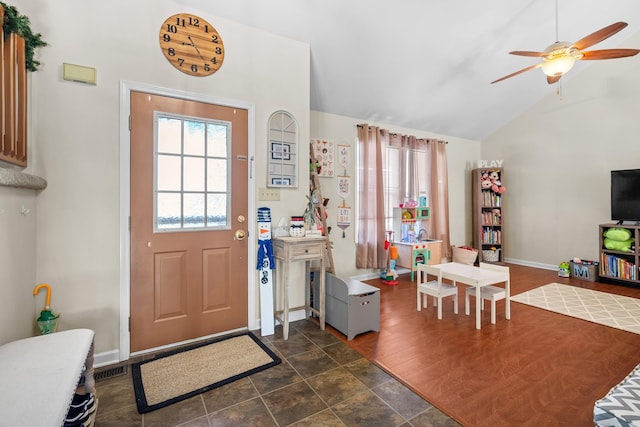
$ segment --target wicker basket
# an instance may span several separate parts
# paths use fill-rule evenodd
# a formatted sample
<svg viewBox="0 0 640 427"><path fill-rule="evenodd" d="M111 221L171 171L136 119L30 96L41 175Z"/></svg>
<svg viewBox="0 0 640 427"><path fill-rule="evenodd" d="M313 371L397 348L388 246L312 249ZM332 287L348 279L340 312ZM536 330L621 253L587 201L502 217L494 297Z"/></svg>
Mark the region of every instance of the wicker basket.
<svg viewBox="0 0 640 427"><path fill-rule="evenodd" d="M473 265L475 262L478 254L477 250L471 250L458 247L452 245L452 254L453 262L457 262L460 263Z"/></svg>
<svg viewBox="0 0 640 427"><path fill-rule="evenodd" d="M483 260L486 261L491 262L495 262L499 261L500 255L500 249L495 249L497 250L483 250Z"/></svg>

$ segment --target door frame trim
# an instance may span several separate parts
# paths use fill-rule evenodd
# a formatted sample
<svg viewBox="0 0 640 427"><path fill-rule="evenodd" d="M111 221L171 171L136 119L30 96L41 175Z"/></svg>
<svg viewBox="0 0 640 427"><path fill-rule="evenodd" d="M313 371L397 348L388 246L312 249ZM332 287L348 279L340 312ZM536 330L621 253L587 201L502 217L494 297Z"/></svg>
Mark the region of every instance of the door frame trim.
<svg viewBox="0 0 640 427"><path fill-rule="evenodd" d="M130 356L130 333L129 328L130 306L130 258L131 254L129 224L130 204L130 93L134 91L226 106L245 109L248 111L248 187L247 192L248 202L247 223L248 227L256 222L256 207L254 171L255 145L255 104L233 99L223 98L156 86L132 81L120 81L119 134L120 157L119 174L120 181L119 188L119 255L120 259L119 266L120 311L119 320L119 361L127 360ZM256 259L256 250L251 250L257 246L256 234L249 232L247 248L248 306L248 329L254 330L259 328L258 321L255 317L256 305L255 285L256 281L255 271Z"/></svg>

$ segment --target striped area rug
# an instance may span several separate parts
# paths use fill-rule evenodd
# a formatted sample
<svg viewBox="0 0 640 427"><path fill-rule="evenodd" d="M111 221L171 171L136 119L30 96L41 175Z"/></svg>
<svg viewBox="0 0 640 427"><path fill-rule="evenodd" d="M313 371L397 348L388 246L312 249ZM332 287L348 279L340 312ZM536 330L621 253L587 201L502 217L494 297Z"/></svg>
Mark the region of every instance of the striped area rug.
<svg viewBox="0 0 640 427"><path fill-rule="evenodd" d="M511 301L515 301L521 303L574 317L630 332L640 334L640 299L617 295L556 283L552 283L511 297Z"/></svg>

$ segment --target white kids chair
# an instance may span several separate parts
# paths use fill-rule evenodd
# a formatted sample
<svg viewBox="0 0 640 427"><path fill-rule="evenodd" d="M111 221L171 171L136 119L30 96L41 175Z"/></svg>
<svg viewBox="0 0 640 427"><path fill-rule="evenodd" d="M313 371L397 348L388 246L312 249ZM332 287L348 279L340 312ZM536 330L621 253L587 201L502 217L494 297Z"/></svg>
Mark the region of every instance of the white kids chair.
<svg viewBox="0 0 640 427"><path fill-rule="evenodd" d="M485 299L491 301L491 323L496 324L496 301L506 298L506 292L504 288L493 286L485 286L481 288L481 309L484 310L484 303ZM470 297L475 297L476 293L476 287L468 287L465 291L465 314L470 315ZM480 268L497 271L505 272L509 273L509 267L493 264L480 262Z"/></svg>
<svg viewBox="0 0 640 427"><path fill-rule="evenodd" d="M427 307L428 300L427 295L434 297L433 305L438 307L438 319L442 320L442 299L449 296L453 296L454 309L454 313L458 315L458 290L456 285L442 283L442 278L440 269L428 266L420 263L417 267L417 310L421 311L422 306ZM438 280L427 281L427 274L437 275Z"/></svg>

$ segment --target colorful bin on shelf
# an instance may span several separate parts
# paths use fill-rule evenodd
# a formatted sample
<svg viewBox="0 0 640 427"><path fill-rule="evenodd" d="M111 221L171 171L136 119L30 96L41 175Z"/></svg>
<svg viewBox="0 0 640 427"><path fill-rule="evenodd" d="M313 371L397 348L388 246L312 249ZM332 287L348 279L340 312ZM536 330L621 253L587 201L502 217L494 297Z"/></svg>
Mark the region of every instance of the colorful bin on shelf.
<svg viewBox="0 0 640 427"><path fill-rule="evenodd" d="M580 263L576 263L570 260L570 273L571 277L589 281L596 281L598 278L598 263L588 264Z"/></svg>

